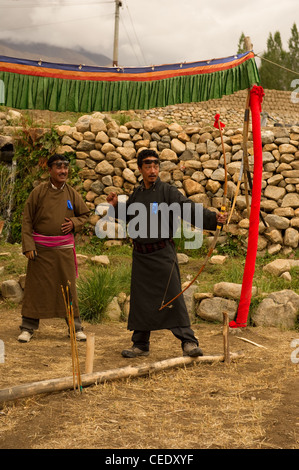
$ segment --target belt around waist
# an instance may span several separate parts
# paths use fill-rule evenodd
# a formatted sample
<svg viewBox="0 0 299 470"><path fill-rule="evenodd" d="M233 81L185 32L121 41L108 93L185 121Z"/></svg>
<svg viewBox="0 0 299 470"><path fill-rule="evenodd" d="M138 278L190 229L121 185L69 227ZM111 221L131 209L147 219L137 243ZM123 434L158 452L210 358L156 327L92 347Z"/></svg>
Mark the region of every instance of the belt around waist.
<svg viewBox="0 0 299 470"><path fill-rule="evenodd" d="M168 239L166 240L162 240L152 243L140 243L135 240L133 240L133 246L134 250L140 253L145 254L152 253L156 251L158 251L166 247L168 244L175 245L173 239Z"/></svg>

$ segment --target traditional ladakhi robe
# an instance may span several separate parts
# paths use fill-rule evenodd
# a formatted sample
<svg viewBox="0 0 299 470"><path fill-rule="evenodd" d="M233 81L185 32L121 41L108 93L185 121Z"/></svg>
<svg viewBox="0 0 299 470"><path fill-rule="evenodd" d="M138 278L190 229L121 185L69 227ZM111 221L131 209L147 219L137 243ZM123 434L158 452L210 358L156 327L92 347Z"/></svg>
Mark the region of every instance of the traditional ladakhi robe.
<svg viewBox="0 0 299 470"><path fill-rule="evenodd" d="M146 207L148 235L144 237L137 237L134 241L131 286L130 309L128 321L128 329L146 331L190 326L190 321L183 295L177 298L173 303L172 307L159 310L166 291L165 303L177 295L181 290L181 284L180 273L174 245L171 238L174 234L176 221L170 218L168 239L162 236L163 219L159 225L158 236L154 238L150 236L150 213L160 204L165 202L168 206L177 202L182 208L184 204L190 205L192 224L195 220L196 204L181 193L175 187L162 182L159 177L151 188L147 189L142 185L137 188L127 200L125 211L118 203L115 214L116 219L126 213L126 222L132 221L132 217L128 213L130 206L134 203L141 203ZM216 230L216 213L203 208L201 221L205 230ZM108 213L112 214L111 207Z"/></svg>
<svg viewBox="0 0 299 470"><path fill-rule="evenodd" d="M82 198L71 186L66 183L62 189L54 189L49 181L39 185L32 191L24 207L22 230L22 252L37 250L37 258L28 261L25 289L22 310L22 316L35 319L41 319L66 316L66 311L61 286L65 287L70 280L74 312L75 317L79 317L78 301L76 287L76 274L75 251L71 245L66 246L44 246L40 240L34 241L34 233L44 236L62 236L61 225L65 222L65 218L72 220L75 232L79 231L88 218L89 210Z"/></svg>

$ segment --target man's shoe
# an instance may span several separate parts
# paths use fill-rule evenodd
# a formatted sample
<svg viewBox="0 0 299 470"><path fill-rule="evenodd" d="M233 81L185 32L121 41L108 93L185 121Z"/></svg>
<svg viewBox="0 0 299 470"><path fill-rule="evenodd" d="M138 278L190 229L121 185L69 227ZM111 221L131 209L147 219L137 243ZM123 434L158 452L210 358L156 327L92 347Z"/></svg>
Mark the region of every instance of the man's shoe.
<svg viewBox="0 0 299 470"><path fill-rule="evenodd" d="M31 339L33 335L33 334L28 331L28 330L23 330L19 336L18 337L18 341L22 343L28 343Z"/></svg>
<svg viewBox="0 0 299 470"><path fill-rule="evenodd" d="M76 334L76 340L79 341L83 342L86 341L87 338L84 332L81 330L82 331L77 331Z"/></svg>
<svg viewBox="0 0 299 470"><path fill-rule="evenodd" d="M149 351L146 351L142 350L135 346L131 347L133 348L129 348L122 351L122 356L126 358L134 358L140 356L147 356L149 355Z"/></svg>
<svg viewBox="0 0 299 470"><path fill-rule="evenodd" d="M203 354L202 350L198 347L196 343L192 342L188 342L183 345L183 356L187 356L194 357L203 356Z"/></svg>
<svg viewBox="0 0 299 470"><path fill-rule="evenodd" d="M83 342L86 341L87 338L85 334L82 330L76 332L76 340L79 341ZM70 337L70 333L68 333L68 337Z"/></svg>

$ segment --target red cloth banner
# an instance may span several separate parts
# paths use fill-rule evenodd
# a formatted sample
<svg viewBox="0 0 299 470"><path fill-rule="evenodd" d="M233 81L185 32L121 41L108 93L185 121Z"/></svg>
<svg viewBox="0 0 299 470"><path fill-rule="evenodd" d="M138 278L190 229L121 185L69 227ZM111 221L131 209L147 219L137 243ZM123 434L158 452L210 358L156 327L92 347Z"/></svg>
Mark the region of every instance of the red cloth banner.
<svg viewBox="0 0 299 470"><path fill-rule="evenodd" d="M219 124L220 122L220 126L222 130L225 126L225 124L220 121L220 114L216 114L215 117L214 127L218 129L219 129Z"/></svg>
<svg viewBox="0 0 299 470"><path fill-rule="evenodd" d="M262 150L261 129L260 120L261 106L264 94L262 86L254 86L250 93L250 104L252 119L252 127L254 154L254 164L251 208L249 226L249 231L247 252L244 271L240 300L237 315L235 320L230 322L229 325L231 328L246 327L252 293L252 285L255 268L258 242L259 228L259 218L263 167Z"/></svg>

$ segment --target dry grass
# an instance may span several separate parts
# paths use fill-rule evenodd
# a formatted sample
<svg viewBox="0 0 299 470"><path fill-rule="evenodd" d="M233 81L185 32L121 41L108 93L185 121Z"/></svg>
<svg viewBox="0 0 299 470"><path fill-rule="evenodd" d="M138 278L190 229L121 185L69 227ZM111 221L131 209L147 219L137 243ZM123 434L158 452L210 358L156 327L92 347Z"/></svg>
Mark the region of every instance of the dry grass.
<svg viewBox="0 0 299 470"><path fill-rule="evenodd" d="M125 379L84 388L82 395L72 390L35 396L0 405L0 448L5 449L207 449L266 449L299 449L298 432L299 428L298 365L291 362L291 341L299 337L299 331L284 331L275 328L247 327L238 334L266 347L262 349L238 339L237 335L230 333L230 348L232 352L241 352L245 355L228 366L223 363L208 364L198 363L137 378ZM21 308L0 300L0 338L5 344L5 363L0 365L0 389L42 380L71 376L72 370L70 342L64 320L55 319L42 321L40 327L29 344L20 344L17 340L21 315ZM125 367L130 364L139 365L181 356L180 344L169 331L152 332L150 356L132 360L122 358L119 352L130 344L131 333L127 331L125 323L85 324L85 332L95 332L95 353L94 368L96 372ZM223 354L222 324L200 323L193 326L204 353L210 355ZM9 274L13 279L25 270L26 262L20 254L20 247L12 245L9 250L12 256L1 262L6 266L0 282ZM78 347L82 374L85 366L86 345L81 343Z"/></svg>
<svg viewBox="0 0 299 470"><path fill-rule="evenodd" d="M296 337L296 331L281 331L269 328L248 328L242 331L243 336L267 347L262 349L240 340L230 333L230 351L242 351L244 356L228 366L223 363L207 364L197 364L161 372L144 377L116 381L85 388L82 395L72 390L22 399L4 404L0 416L1 448L68 449L163 449L298 448L298 366L290 361L290 341ZM1 334L6 346L6 363L1 365L0 388L41 380L71 375L70 346L63 321L55 320L44 321L30 344L20 344L16 340L20 315L19 309L9 309L3 302L0 306L0 320L3 327ZM86 331L95 331L96 338L95 371L107 370L126 366L130 363L139 364L153 362L181 355L180 346L170 332L160 331L152 334L151 353L149 357L130 360L121 357L120 350L129 344L130 334L123 323L110 323L102 325L86 325ZM222 325L201 324L193 326L206 354L223 354ZM79 344L82 372L84 368L86 344Z"/></svg>

